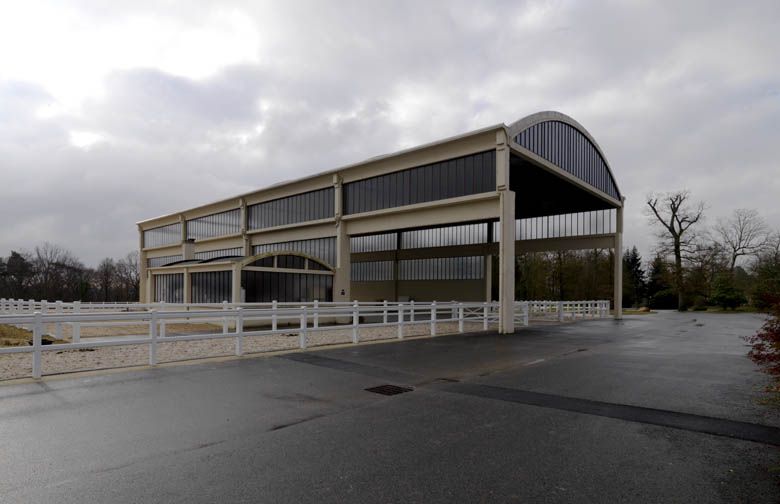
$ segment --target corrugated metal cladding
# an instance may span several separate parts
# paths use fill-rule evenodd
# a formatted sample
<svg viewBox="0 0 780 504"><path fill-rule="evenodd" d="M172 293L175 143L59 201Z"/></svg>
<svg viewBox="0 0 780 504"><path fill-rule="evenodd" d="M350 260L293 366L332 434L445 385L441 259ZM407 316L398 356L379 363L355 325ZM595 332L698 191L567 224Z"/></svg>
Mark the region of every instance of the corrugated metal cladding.
<svg viewBox="0 0 780 504"><path fill-rule="evenodd" d="M565 237L608 234L614 234L616 227L616 209L608 209L546 216L515 220L516 240L526 240ZM493 241L498 241L499 231L499 222L493 222Z"/></svg>
<svg viewBox="0 0 780 504"><path fill-rule="evenodd" d="M183 255L170 255L172 256L167 256L151 258L147 258L147 267L157 267L164 266L168 264L183 260Z"/></svg>
<svg viewBox="0 0 780 504"><path fill-rule="evenodd" d="M291 251L303 253L317 258L333 267L336 263L336 237L326 237L317 239L301 240L259 245L253 246L253 255L257 255L262 253L280 251Z"/></svg>
<svg viewBox="0 0 780 504"><path fill-rule="evenodd" d="M146 230L143 232L144 240L144 247L146 248L181 243L181 222Z"/></svg>
<svg viewBox="0 0 780 504"><path fill-rule="evenodd" d="M484 278L484 256L474 256L472 257L458 257L405 260L399 261L399 280L456 280L479 279Z"/></svg>
<svg viewBox="0 0 780 504"><path fill-rule="evenodd" d="M475 223L450 226L426 228L400 232L401 249L408 249L478 244L488 243L488 223ZM373 252L392 250L397 249L397 232L351 237L350 244L352 253Z"/></svg>
<svg viewBox="0 0 780 504"><path fill-rule="evenodd" d="M194 258L203 260L216 258L218 257L239 256L243 256L243 247L235 247L237 248L218 249L209 251L197 252L194 254Z"/></svg>
<svg viewBox="0 0 780 504"><path fill-rule="evenodd" d="M417 167L344 184L344 214L351 214L401 206L487 192L496 190L495 151L491 150L446 161Z"/></svg>
<svg viewBox="0 0 780 504"><path fill-rule="evenodd" d="M616 185L607 168L607 164L590 140L578 130L571 125L558 121L545 121L532 126L514 137L516 142L566 171L595 187L616 199L620 198Z"/></svg>
<svg viewBox="0 0 780 504"><path fill-rule="evenodd" d="M466 257L433 258L425 259L401 260L398 264L398 279L407 281L422 280L474 280L484 278L484 256L479 256ZM370 262L351 263L351 281L361 282L382 281L394 281L393 261L370 261Z"/></svg>
<svg viewBox="0 0 780 504"><path fill-rule="evenodd" d="M401 243L402 249L408 249L476 244L487 243L488 235L488 223L477 223L472 224L422 229L402 232L401 237Z"/></svg>
<svg viewBox="0 0 780 504"><path fill-rule="evenodd" d="M218 236L236 234L240 232L241 209L234 209L197 218L186 221L187 225L187 239L200 239Z"/></svg>
<svg viewBox="0 0 780 504"><path fill-rule="evenodd" d="M351 263L351 281L357 282L374 281L389 281L394 280L394 268L393 261L375 261L371 262Z"/></svg>
<svg viewBox="0 0 780 504"><path fill-rule="evenodd" d="M542 239L547 238L594 235L611 234L615 233L616 210L611 209L567 214L556 215L517 220L516 235L518 240Z"/></svg>
<svg viewBox="0 0 780 504"><path fill-rule="evenodd" d="M194 303L220 303L224 301L230 302L232 298L232 271L216 271L214 272L200 272L191 274L191 301Z"/></svg>
<svg viewBox="0 0 780 504"><path fill-rule="evenodd" d="M335 213L334 187L329 187L318 190L253 205L247 207L248 229L260 229L334 217Z"/></svg>
<svg viewBox="0 0 780 504"><path fill-rule="evenodd" d="M242 286L245 291L245 302L271 302L275 300L281 302L332 301L333 275L294 273L287 273L244 270L242 274Z"/></svg>
<svg viewBox="0 0 780 504"><path fill-rule="evenodd" d="M360 236L355 236L350 238L350 250L354 253L383 251L390 250L395 250L397 246L397 233L393 232L394 233L388 233Z"/></svg>
<svg viewBox="0 0 780 504"><path fill-rule="evenodd" d="M306 265L306 260L304 257L292 255L280 255L276 258L277 260L276 267L284 269L305 269Z"/></svg>
<svg viewBox="0 0 780 504"><path fill-rule="evenodd" d="M154 302L184 303L184 277L183 273L177 273L173 274L153 275L155 289Z"/></svg>

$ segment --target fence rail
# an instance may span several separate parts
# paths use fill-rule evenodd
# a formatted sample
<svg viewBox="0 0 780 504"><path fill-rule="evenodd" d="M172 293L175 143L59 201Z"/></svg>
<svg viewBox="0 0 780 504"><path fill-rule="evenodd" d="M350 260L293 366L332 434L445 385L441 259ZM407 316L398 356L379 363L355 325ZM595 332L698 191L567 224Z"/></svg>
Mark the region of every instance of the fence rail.
<svg viewBox="0 0 780 504"><path fill-rule="evenodd" d="M32 346L0 347L0 354L32 353L32 376L39 379L42 374L42 352L134 345L148 345L149 365L157 365L157 350L159 343L231 338L235 340L235 356L244 355L244 338L298 332L298 347L307 348L311 334L323 331L350 330L352 343L359 343L360 328L383 327L397 327L396 338L404 339L404 328L413 325L429 325L430 335L435 336L441 323L457 323L458 332L464 332L466 323L479 323L485 332L499 321L499 304L495 302L369 302L247 303L184 304L162 303L147 304L133 303L73 303L0 299L0 324L30 328L32 332ZM515 322L519 325L529 325L529 319L552 319L563 321L567 319L605 317L608 313L609 301L556 302L552 301L517 301L514 305ZM145 334L85 341L81 340L81 327L146 325ZM219 332L167 335L167 326L173 323L190 323L194 322L210 323L222 328ZM71 342L43 345L44 328L54 326L54 338L61 340L63 325L71 327Z"/></svg>

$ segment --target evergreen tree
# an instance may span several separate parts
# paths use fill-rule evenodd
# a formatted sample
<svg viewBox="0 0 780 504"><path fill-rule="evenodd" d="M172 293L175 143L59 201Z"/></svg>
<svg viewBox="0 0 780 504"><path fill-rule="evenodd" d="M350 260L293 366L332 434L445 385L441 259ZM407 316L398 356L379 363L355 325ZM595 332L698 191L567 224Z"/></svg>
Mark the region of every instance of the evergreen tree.
<svg viewBox="0 0 780 504"><path fill-rule="evenodd" d="M649 304L651 308L673 309L677 307L677 294L673 284L672 273L667 263L661 255L656 255L652 262L647 285L647 295Z"/></svg>
<svg viewBox="0 0 780 504"><path fill-rule="evenodd" d="M645 297L646 285L645 272L642 266L642 259L635 245L631 250L626 250L623 257L623 307L639 307L644 301Z"/></svg>

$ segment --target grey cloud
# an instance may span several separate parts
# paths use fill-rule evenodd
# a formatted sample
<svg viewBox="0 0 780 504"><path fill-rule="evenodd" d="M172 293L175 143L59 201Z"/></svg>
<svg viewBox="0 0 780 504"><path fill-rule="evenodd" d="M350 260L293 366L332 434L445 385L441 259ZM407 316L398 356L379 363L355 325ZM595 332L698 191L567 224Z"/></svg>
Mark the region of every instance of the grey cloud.
<svg viewBox="0 0 780 504"><path fill-rule="evenodd" d="M549 17L537 26L520 23L530 4L513 2L390 3L358 1L329 4L319 2L286 4L253 2L224 4L250 14L264 38L257 63L228 66L206 79L192 80L147 67L115 71L104 81L105 97L89 101L79 115L39 119L35 111L51 99L43 86L21 82L0 82L0 209L7 218L0 232L0 254L47 240L67 246L92 265L105 255L120 256L137 245L134 221L224 197L497 122L508 122L541 109L557 109L580 120L604 147L628 202L626 244L636 243L646 255L653 243L642 207L646 193L687 187L708 203L711 221L737 207L755 207L779 229L776 141L780 128L780 71L774 63L780 9L776 2L732 3L621 3L549 2ZM83 4L96 21L124 15L176 15L177 7L134 2L113 4L110 11ZM108 139L84 151L68 144L70 130L95 131ZM202 24L209 2L199 2L179 15ZM412 101L406 120L397 115L401 94Z"/></svg>

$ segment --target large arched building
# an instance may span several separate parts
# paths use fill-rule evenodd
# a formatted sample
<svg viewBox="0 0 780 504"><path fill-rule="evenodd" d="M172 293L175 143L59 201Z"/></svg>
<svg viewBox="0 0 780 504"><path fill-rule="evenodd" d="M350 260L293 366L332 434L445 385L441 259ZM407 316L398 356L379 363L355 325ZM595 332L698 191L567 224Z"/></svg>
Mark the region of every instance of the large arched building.
<svg viewBox="0 0 780 504"><path fill-rule="evenodd" d="M515 291L515 251L615 249L615 315L620 316L622 283L621 254L623 199L606 158L593 137L575 120L558 112L539 112L508 125L500 124L231 198L138 223L141 254L141 302L223 302L342 300L498 300L501 304L501 332L514 330L511 305Z"/></svg>

